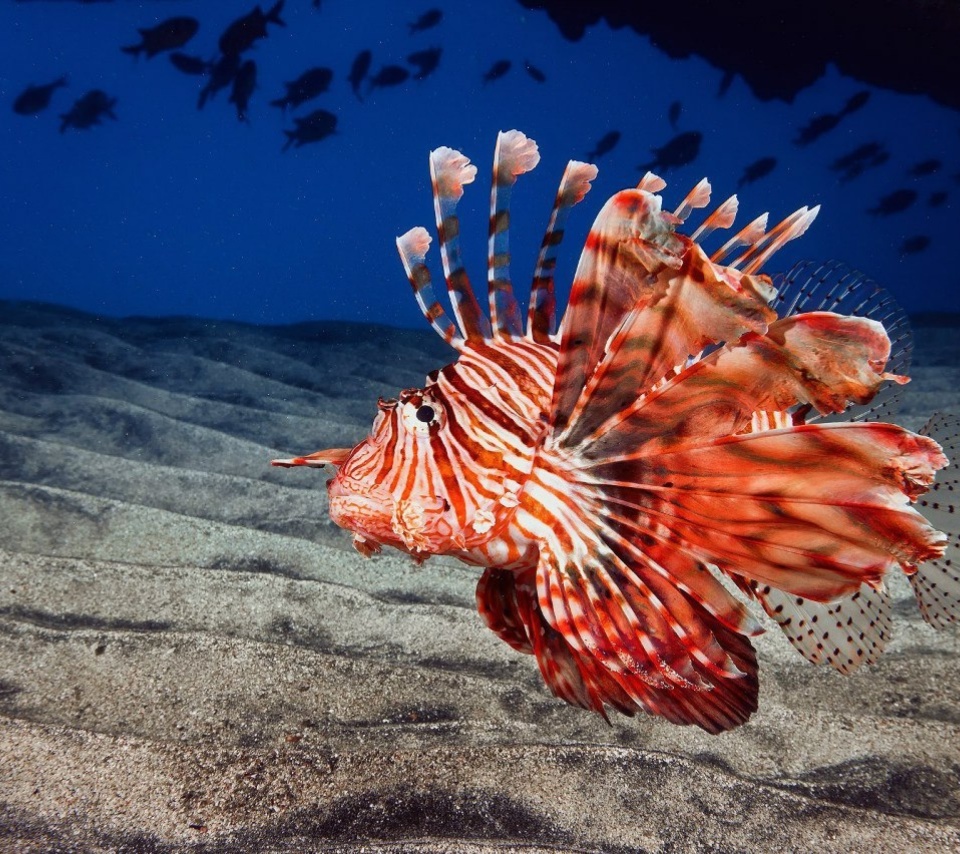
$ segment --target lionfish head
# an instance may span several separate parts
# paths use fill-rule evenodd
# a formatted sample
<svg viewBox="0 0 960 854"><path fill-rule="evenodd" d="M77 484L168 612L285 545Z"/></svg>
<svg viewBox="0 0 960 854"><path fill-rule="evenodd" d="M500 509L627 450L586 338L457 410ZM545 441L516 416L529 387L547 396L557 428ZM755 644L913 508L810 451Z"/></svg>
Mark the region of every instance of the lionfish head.
<svg viewBox="0 0 960 854"><path fill-rule="evenodd" d="M338 464L338 471L328 482L329 512L334 523L354 533L354 545L364 555L379 551L382 545L389 545L423 560L428 554L465 553L482 544L504 529L517 505L516 459L524 456L532 460L533 447L518 446L516 431L505 436L481 415L493 400L507 410L511 402L493 387L475 398L457 393L457 375L486 361L487 355L466 350L458 362L431 374L426 387L405 389L394 399L381 399L369 436L351 451L327 452L326 461ZM504 464L505 454L512 463Z"/></svg>

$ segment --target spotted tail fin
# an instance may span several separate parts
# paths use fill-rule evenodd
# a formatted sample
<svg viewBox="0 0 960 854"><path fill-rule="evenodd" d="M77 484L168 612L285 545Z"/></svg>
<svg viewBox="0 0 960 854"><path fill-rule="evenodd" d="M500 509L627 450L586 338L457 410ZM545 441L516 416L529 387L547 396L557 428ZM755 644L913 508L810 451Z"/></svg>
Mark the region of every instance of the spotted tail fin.
<svg viewBox="0 0 960 854"><path fill-rule="evenodd" d="M924 620L936 628L942 628L960 620L960 476L953 467L939 472L930 492L919 501L920 511L931 523L946 533L947 541L945 552L920 565L909 578ZM954 414L939 413L933 416L920 431L921 435L931 437L943 447L956 466L960 460L960 417Z"/></svg>
<svg viewBox="0 0 960 854"><path fill-rule="evenodd" d="M523 330L519 307L513 292L510 273L509 236L510 215L509 208L512 189L518 176L535 168L540 159L537 144L518 130L498 133L494 158L488 250L488 293L490 320L496 336L522 336Z"/></svg>
<svg viewBox="0 0 960 854"><path fill-rule="evenodd" d="M528 317L527 334L534 340L542 343L548 341L555 331L556 317L556 302L554 294L554 280L557 254L564 235L565 224L571 208L585 197L598 173L596 165L577 161L569 161L564 171L541 247L532 283Z"/></svg>

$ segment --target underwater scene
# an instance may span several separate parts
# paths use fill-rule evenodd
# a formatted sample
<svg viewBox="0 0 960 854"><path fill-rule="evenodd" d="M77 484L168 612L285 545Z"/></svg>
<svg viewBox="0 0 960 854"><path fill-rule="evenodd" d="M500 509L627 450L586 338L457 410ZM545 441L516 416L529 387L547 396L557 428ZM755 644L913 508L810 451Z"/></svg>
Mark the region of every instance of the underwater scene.
<svg viewBox="0 0 960 854"><path fill-rule="evenodd" d="M0 773L0 849L12 851L943 851L960 849L960 477L960 278L955 261L960 191L960 12L950 4L689 4L661 7L625 1L349 2L342 0L10 0L0 5Z"/></svg>

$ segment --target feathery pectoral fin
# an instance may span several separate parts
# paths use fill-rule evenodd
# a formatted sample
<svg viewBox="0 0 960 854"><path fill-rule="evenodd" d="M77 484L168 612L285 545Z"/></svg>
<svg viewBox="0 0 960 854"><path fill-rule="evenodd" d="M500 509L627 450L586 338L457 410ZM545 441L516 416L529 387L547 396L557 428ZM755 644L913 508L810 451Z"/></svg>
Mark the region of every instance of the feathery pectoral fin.
<svg viewBox="0 0 960 854"><path fill-rule="evenodd" d="M666 568L655 565L601 523L610 542L593 538L572 548L555 549L543 542L536 574L536 612L557 638L553 638L551 661L559 659L557 640L562 637L564 652L576 665L590 702L577 702L590 709L606 703L622 711L633 706L680 724L695 724L713 733L727 730L745 722L757 707L756 657L745 632L733 630L692 594L682 589ZM739 607L722 602L714 611L733 613ZM712 596L732 598L718 584ZM545 679L551 668L541 661ZM562 536L572 536L569 527Z"/></svg>

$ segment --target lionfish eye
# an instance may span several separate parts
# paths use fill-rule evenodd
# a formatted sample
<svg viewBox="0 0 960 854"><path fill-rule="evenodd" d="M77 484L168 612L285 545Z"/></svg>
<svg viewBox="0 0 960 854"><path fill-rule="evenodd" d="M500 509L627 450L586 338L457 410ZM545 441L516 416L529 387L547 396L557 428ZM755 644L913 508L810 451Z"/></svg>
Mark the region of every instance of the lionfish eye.
<svg viewBox="0 0 960 854"><path fill-rule="evenodd" d="M406 429L416 434L424 435L437 428L442 427L445 422L445 416L442 408L437 402L424 403L421 396L416 402L411 401L401 404L401 420Z"/></svg>

